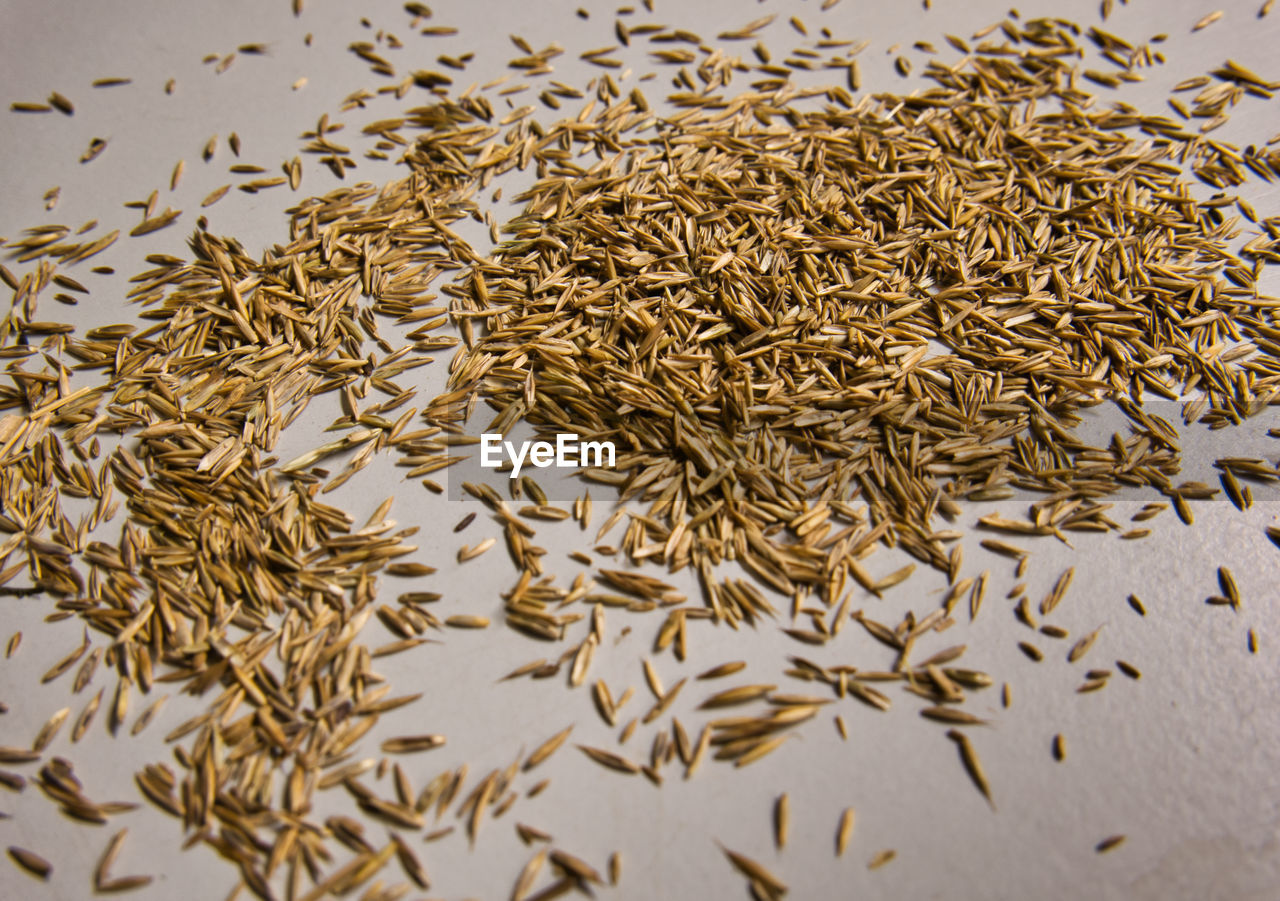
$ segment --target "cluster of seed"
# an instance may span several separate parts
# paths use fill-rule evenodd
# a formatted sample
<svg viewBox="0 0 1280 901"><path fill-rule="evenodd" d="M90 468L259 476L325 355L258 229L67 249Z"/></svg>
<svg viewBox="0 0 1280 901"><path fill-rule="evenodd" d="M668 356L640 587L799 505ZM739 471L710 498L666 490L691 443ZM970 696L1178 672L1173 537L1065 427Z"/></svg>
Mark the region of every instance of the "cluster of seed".
<svg viewBox="0 0 1280 901"><path fill-rule="evenodd" d="M1003 23L1000 43L950 40L966 59L925 68L934 87L911 95L858 95L857 50L831 41L850 88L798 89L787 74L815 66L815 51L776 64L756 45L764 80L728 97L722 92L746 65L684 31L619 23L619 39L665 42L655 61L682 67L670 116L602 75L583 114L544 127L526 106L499 119L483 94L446 97L447 74L418 70L392 92L428 88L436 102L366 127L380 154L401 146L410 175L382 187L355 185L295 205L286 242L254 260L235 240L196 231L190 260L153 255L131 293L145 323L75 330L35 316L43 289L87 290L60 270L106 250L119 234L83 241L64 227L37 227L7 247L31 272L0 271L15 295L0 331L7 367L0 422L0 585L56 598L50 619L81 618L86 636L44 679L78 668L73 693L87 689L99 664L117 675L105 718L113 734L127 722L131 703L163 681L212 700L169 734L177 766L152 762L136 774L140 792L237 867L254 895L314 899L356 891L395 859L408 882L369 897L395 897L430 880L404 834L427 830L427 814L455 810L469 835L547 784L520 781L568 740L572 726L471 783L465 767L438 773L420 789L391 757L437 749L446 738L429 732L384 740L381 759L351 759L380 716L421 696L392 696L372 661L419 647L434 628L487 628L486 616L432 614L433 591L380 596L378 575L430 576L385 503L363 524L320 500L390 449L417 479L457 463L481 401L501 432L521 421L618 445L616 468L586 473L620 499L596 540L627 518L624 537L596 554L697 573L704 596L692 602L661 577L611 564L562 588L546 570L530 521L592 520L589 494L564 511L525 481L532 504L515 510L489 485L467 485L500 522L517 573L503 599L507 625L538 640L560 643L585 619L586 634L558 656L517 667L508 677L567 675L582 687L605 636L605 608L664 613L653 648L685 660L691 627L778 617L767 589L791 602L787 639L822 648L852 621L895 654L890 670L788 657L787 676L821 688L809 696L749 683L708 694L699 710L755 705L751 714L706 720L694 736L673 716L655 731L647 760L579 744L593 763L658 783L677 758L689 778L707 754L743 767L772 752L836 696L888 710L892 683L924 701L921 716L945 725L968 777L993 806L991 786L965 728L985 722L960 705L994 678L957 665L963 644L914 657L915 647L951 626L961 601L977 617L989 575L961 578L960 503L1038 493L1025 521L986 515L986 529L1031 536L1090 530L1142 536L1108 518L1105 497L1133 484L1163 493L1189 522L1189 502L1216 490L1181 481L1177 431L1142 402L1201 391L1184 416L1215 428L1242 422L1278 399L1276 302L1256 290L1262 266L1277 259L1280 223L1261 219L1259 236L1234 252L1233 198L1196 199L1182 165L1219 189L1280 173L1277 155L1230 147L1164 118L1092 106L1078 82L1079 28L1056 20ZM861 561L887 544L947 574L950 586L938 608L886 625L853 608L859 591L877 596L912 575L911 565L876 580ZM529 168L537 177L494 253L479 255L450 226L482 215L474 196L502 174ZM513 898L550 897L619 878L617 855L604 875L570 852L546 847L521 871ZM1245 92L1267 95L1276 87L1231 61L1199 82L1195 109L1173 107L1214 127ZM282 435L314 397L339 396L338 438L282 463L274 455ZM71 817L101 823L132 805L91 800L65 760L53 758L35 781ZM415 390L396 379L452 349L448 391L414 408ZM1073 434L1083 410L1115 403L1130 429L1097 447ZM1265 460L1223 457L1223 489L1242 508L1252 500L1244 481L1280 478ZM376 844L354 816L313 817L312 795L341 786L361 815L392 830ZM620 738L665 718L687 680L667 687L646 660L652 707L623 725ZM1093 28L1088 37L1128 73L1152 63L1154 52ZM355 164L326 118L305 138L339 178ZM62 708L27 748L0 747L0 763L37 763L72 712ZM93 880L99 892L141 888L150 877L109 874L126 834L112 837ZM787 886L755 860L725 849L758 897L780 898ZM522 47L513 67L530 78L550 73L559 48ZM611 727L632 695L595 681L591 702ZM1020 619L1053 638L1067 632L1038 620L1024 591L1011 596ZM134 237L174 223L152 194ZM240 185L253 191L302 180L297 156L277 176ZM99 689L73 722L73 743L87 731L105 697ZM52 867L33 851L9 849L14 862L43 879ZM351 48L383 77L396 70L370 43ZM370 648L361 630L375 616L398 638ZM848 850L856 821L849 807L836 825L836 853ZM540 96L549 109L584 93L556 82ZM1069 569L1037 608L1047 618L1068 592ZM1233 576L1224 568L1214 603L1241 605ZM985 545L1026 567L1028 551L992 538ZM1066 659L1075 664L1095 646L1098 630L1075 641ZM698 681L730 677L746 667L740 660L703 671ZM774 811L777 846L787 842L787 795ZM117 541L94 535L124 503ZM465 562L497 546L490 537L457 552ZM588 62L612 70L614 47L588 52ZM1104 687L1109 670L1089 670L1080 692ZM133 735L149 725L165 695L132 721ZM443 276L451 304L434 305L427 292ZM723 561L737 561L755 581L718 574ZM390 797L361 777L392 774ZM720 37L750 40L767 19ZM526 843L550 842L538 828L518 826ZM72 116L73 104L55 92L48 107ZM92 503L76 524L69 499ZM333 841L352 855L331 868ZM546 863L554 880L530 895Z"/></svg>

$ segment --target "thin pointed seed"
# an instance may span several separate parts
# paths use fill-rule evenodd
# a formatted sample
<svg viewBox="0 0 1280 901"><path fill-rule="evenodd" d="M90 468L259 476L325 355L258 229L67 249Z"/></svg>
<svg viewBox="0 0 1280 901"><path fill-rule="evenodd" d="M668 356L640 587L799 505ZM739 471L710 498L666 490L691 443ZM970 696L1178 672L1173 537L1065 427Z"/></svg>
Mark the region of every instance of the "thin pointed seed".
<svg viewBox="0 0 1280 901"><path fill-rule="evenodd" d="M977 753L969 739L965 734L956 730L949 730L946 735L957 744L963 765L975 785L994 810L995 806L988 781Z"/></svg>
<svg viewBox="0 0 1280 901"><path fill-rule="evenodd" d="M842 813L837 827L836 848L837 856L843 856L848 847L854 831L855 821L855 812L853 808L846 808Z"/></svg>

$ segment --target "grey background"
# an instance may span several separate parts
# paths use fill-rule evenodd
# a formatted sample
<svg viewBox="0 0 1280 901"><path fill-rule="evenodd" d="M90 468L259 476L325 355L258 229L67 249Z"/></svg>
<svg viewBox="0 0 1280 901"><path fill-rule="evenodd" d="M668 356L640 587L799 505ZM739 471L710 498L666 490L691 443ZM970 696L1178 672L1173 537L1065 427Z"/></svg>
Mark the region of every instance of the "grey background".
<svg viewBox="0 0 1280 901"><path fill-rule="evenodd" d="M1013 685L1013 706L1002 711L997 688L976 695L966 707L994 722L970 733L989 774L998 811L993 814L968 780L943 729L916 716L917 703L895 690L888 714L842 700L766 759L739 771L709 760L688 783L669 767L664 787L606 772L568 746L515 786L551 777L548 790L484 826L474 849L459 832L418 848L432 878L431 898L503 898L530 854L511 828L517 820L551 832L559 846L602 868L610 851L623 852L623 882L599 894L619 898L743 897L745 886L714 843L752 855L786 880L798 898L1280 898L1280 720L1276 705L1279 553L1262 534L1280 508L1265 498L1243 515L1223 501L1197 504L1194 528L1165 513L1143 541L1079 535L1070 548L1050 539L1014 542L1033 549L1028 594L1039 599L1067 565L1078 571L1056 621L1073 632L1067 642L1032 636L1002 598L1015 581L1011 561L982 551L975 531L964 540L966 576L991 569L987 606L977 621L930 638L937 646L967 642L964 662ZM274 173L324 112L347 127L332 138L352 147L360 166L346 180L387 181L403 169L364 159L359 125L428 99L416 88L402 103L381 95L365 110L337 113L343 96L387 84L345 47L393 31L406 46L381 52L402 72L434 67L437 54L476 53L455 90L499 76L517 51L506 34L565 46L551 77L579 87L601 72L577 60L581 51L615 43L611 3L433 3L433 24L459 27L456 38L419 37L399 3L310 2L297 19L286 1L201 3L137 0L0 2L0 236L48 221L129 230L139 217L121 205L160 189L161 203L185 210L175 227L118 245L70 273L93 289L74 309L45 300L41 316L92 326L132 319L123 294L147 253L185 254L184 239L204 211L214 233L237 236L253 253L287 238L284 207L340 183L309 157L301 191L233 192L206 212L198 201L224 182L231 162L257 163ZM497 626L480 632L445 630L438 643L375 662L397 694L423 690L424 699L385 718L361 746L372 757L385 736L430 731L448 735L445 748L404 759L419 787L442 769L468 763L472 780L575 722L573 741L613 748L617 735L595 713L586 688L569 690L562 680L495 682L504 672L554 651ZM52 859L56 873L45 887L7 863L0 865L0 896L73 899L90 895L90 873L111 831L127 825L131 833L114 871L157 876L142 898L219 899L232 892L237 872L206 849L184 851L178 823L146 804L102 827L74 824L30 786L21 795L0 790L0 846L21 845ZM924 83L894 75L889 47L900 42L919 73L929 55L909 49L912 41L929 40L949 59L943 33L966 36L1005 15L1002 2L844 2L823 13L814 0L688 3L657 0L655 13L629 16L713 35L770 12L779 18L760 35L779 59L829 26L836 37L871 40L861 57L865 90L907 91ZM500 615L499 593L515 581L501 550L459 566L455 549L501 531L477 504L431 496L385 456L329 498L361 520L386 496L396 496L393 519L420 527L415 558L440 568L423 580L385 579L384 591L440 590L434 613ZM1280 13L1258 22L1258 0L1133 0L1102 27L1137 41L1165 31L1168 63L1113 96L1160 113L1171 85L1232 58L1268 77L1280 77L1274 57ZM775 682L786 692L810 690L782 675L788 653L875 669L890 664L889 653L854 626L816 653L769 625L736 631L695 623L686 664L665 655L654 661L666 684L732 658L750 662L733 682L689 684L672 711L693 731L704 719L692 710L711 691L742 682ZM0 662L0 744L27 745L52 710L70 704L73 717L109 674L72 699L69 676L42 687L38 677L80 639L78 623L43 624L48 600L4 598L0 641L17 629L26 636L15 658ZM108 736L105 709L80 744L69 744L70 722L49 751L68 758L95 800L138 800L131 774L145 763L172 759L162 736L204 703L175 693L158 720L138 738ZM612 611L590 678L637 690L622 718L643 713L650 701L640 668L662 616ZM934 608L945 584L938 573L920 571L881 600L861 600L869 615L886 622ZM609 512L596 488L596 514L587 537L571 523L538 528L549 570L565 585L583 568L565 556L586 543ZM1280 101L1245 100L1216 138L1260 145L1280 130ZM1188 478L1206 478L1213 458L1245 447L1274 459L1264 427L1248 437L1190 434ZM318 400L281 441L281 460L317 445L338 408ZM660 71L643 89L653 103L665 92L675 68L649 64L646 39L616 53L639 73ZM1116 673L1106 690L1078 696L1083 670L1121 658L1143 669L1137 683ZM1205 605L1220 563L1232 566L1246 601L1241 612ZM1098 3L1033 0L1019 11L1097 24ZM771 847L771 802L781 790L791 793L792 838L785 852ZM10 114L9 102L43 100L53 89L76 102L75 116ZM266 56L241 56L220 76L200 58L248 42L267 43ZM447 355L412 374L420 405L442 386ZM858 823L849 854L834 857L836 819L847 805L857 808ZM1263 217L1280 212L1276 191L1255 180L1240 189ZM1099 625L1106 628L1083 665L1064 662L1072 640ZM636 758L646 753L655 727L641 727L624 750ZM89 165L77 161L93 136L110 138L108 149ZM890 573L905 561L883 551L867 562L874 574ZM987 510L1021 511L1022 502L965 508L966 528ZM1129 835L1124 847L1099 857L1093 845L1115 832ZM881 848L897 849L897 860L871 873L865 863ZM318 810L346 811L340 790L317 795ZM1059 731L1069 740L1068 760L1054 763L1049 740ZM134 79L130 86L94 90L89 81L116 74ZM1033 665L1015 646L1033 639L1049 656ZM1194 35L1191 24L1218 6L1224 19ZM187 160L184 182L170 195L168 175L179 158ZM40 197L55 184L62 188L57 208L46 214ZM1130 591L1142 596L1149 614L1141 619L1124 602ZM1117 502L1114 518L1127 518L1147 497ZM471 509L481 515L460 537L450 527ZM844 74L832 69L796 81L841 83ZM216 132L219 153L205 164L199 151ZM807 40L785 23L794 13L809 25ZM1245 649L1249 626L1262 637L1258 656ZM244 142L238 162L225 143L232 130ZM842 742L830 719L838 711L850 726ZM86 272L102 262L118 270L111 279ZM751 41L723 45L749 61ZM514 104L535 103L540 80L532 85ZM696 585L682 573L672 579L695 596ZM483 228L464 232L484 251ZM371 621L368 644L387 639Z"/></svg>

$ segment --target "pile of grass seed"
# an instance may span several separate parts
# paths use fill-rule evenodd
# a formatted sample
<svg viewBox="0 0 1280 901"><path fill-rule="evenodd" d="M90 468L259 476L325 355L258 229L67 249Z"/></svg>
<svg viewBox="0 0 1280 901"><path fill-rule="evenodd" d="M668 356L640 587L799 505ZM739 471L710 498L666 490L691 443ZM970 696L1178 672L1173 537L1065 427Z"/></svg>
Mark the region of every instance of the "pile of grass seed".
<svg viewBox="0 0 1280 901"><path fill-rule="evenodd" d="M356 892L397 861L406 882L366 896L388 898L430 882L406 835L435 837L427 814L455 811L471 834L516 803L526 774L566 743L570 726L500 771L441 771L420 785L396 757L437 748L446 737L429 732L387 739L376 760L360 742L382 715L420 698L379 683L373 660L412 651L440 626L488 627L483 617L436 618L430 590L386 596L377 577L430 575L385 504L363 525L321 498L389 450L418 478L449 467L468 446L466 415L484 401L499 432L520 422L617 443L617 467L586 475L645 507L616 508L600 534L627 518L615 562L565 587L545 572L533 522L592 518L587 496L566 512L526 489L535 504L516 509L489 486L470 486L500 520L515 571L504 599L507 624L554 649L510 676L567 675L582 686L603 643L605 608L660 613L653 647L685 658L691 628L779 617L778 596L792 607L786 650L826 645L852 620L896 653L889 671L821 666L793 652L789 675L823 694L794 694L771 685L734 685L709 694L693 730L667 714L686 681L668 687L645 665L654 703L638 722L659 725L646 758L580 745L592 763L659 782L677 759L690 776L707 754L743 767L769 753L837 695L886 710L893 683L923 700L922 715L948 725L966 773L989 799L991 787L964 728L981 723L962 702L996 680L957 663L964 646L913 657L914 642L953 625L957 603L978 615L987 579L963 578L955 518L964 502L1038 492L1025 521L985 516L983 526L1016 536L1130 530L1108 518L1105 498L1126 484L1154 488L1180 509L1215 489L1182 481L1176 429L1143 408L1143 399L1203 392L1186 417L1217 427L1241 422L1276 401L1277 301L1255 290L1263 265L1276 260L1277 222L1235 252L1229 198L1196 199L1183 168L1222 188L1277 173L1276 156L1217 143L1166 118L1094 105L1077 78L1078 28L1056 20L1005 23L1001 42L954 43L966 59L927 69L935 87L909 96L798 89L758 50L767 79L729 93L738 60L708 52L665 116L603 75L586 113L544 127L524 113L498 121L483 96L442 97L368 130L404 152L410 175L389 185L347 187L292 208L288 241L255 260L233 239L195 232L189 260L156 255L131 292L143 321L86 332L36 316L42 290L79 284L59 270L110 245L43 228L9 245L27 273L3 272L15 299L0 328L8 378L0 421L1 581L48 600L52 619L79 617L86 636L44 679L72 672L77 695L103 666L117 681L79 707L73 741L101 714L113 734L145 730L163 700L149 700L159 679L204 698L204 710L170 731L175 763L150 762L136 774L140 794L239 868L244 888L261 897L319 898ZM860 561L886 544L948 574L950 588L936 610L889 625L850 611L851 600L903 582L911 566L875 581ZM0 747L5 766L40 765L35 783L70 816L103 823L130 806L91 799L67 761L44 753L73 711L58 711L29 747ZM473 196L500 174L528 167L539 176L497 250L482 258L449 226L479 212ZM549 897L605 881L597 868L558 847L530 859L512 897ZM340 394L339 437L285 463L273 457L278 441L314 396ZM1275 87L1234 63L1225 65L1195 115L1219 116L1244 93ZM417 411L406 373L452 348L449 390ZM1073 435L1082 410L1118 404L1131 428L1100 447ZM1224 457L1224 488L1245 507L1248 480L1280 477L1267 461ZM110 875L125 834L116 831L94 876L98 892L141 888L149 877ZM758 862L727 852L757 897L779 898L787 887ZM315 818L312 795L341 787L354 815ZM1108 35L1093 40L1138 69L1152 52ZM658 572L695 569L704 596L687 599ZM591 700L611 726L624 702L596 680ZM15 863L45 879L50 865L31 849L11 849ZM375 615L398 639L370 648L361 631ZM524 49L520 70L547 71L555 52ZM1050 615L1072 581L1066 571L1037 612ZM78 525L66 513L70 497L93 504ZM850 809L836 828L842 853L855 823ZM744 669L730 661L700 675L721 680ZM448 307L423 297L445 275ZM993 538L990 547L1026 562L1026 550ZM722 562L737 561L754 579L724 578ZM123 512L118 541L94 532ZM1232 576L1222 572L1223 601L1239 604ZM786 842L785 796L776 815L779 847ZM679 45L681 32L631 30ZM411 328L396 348L386 322ZM492 540L459 552L465 560L491 549ZM367 778L391 772L390 794ZM545 863L553 881L531 895ZM312 137L329 153L323 122Z"/></svg>

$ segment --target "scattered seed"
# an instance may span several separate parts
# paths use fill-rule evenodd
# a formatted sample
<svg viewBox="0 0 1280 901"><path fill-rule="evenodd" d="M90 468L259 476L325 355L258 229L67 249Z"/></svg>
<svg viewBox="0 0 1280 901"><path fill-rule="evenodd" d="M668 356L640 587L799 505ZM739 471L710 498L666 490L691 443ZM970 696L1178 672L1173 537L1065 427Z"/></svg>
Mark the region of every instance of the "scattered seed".
<svg viewBox="0 0 1280 901"><path fill-rule="evenodd" d="M496 543L496 539L492 537L483 540L474 546L470 547L464 545L458 552L457 557L459 562L464 562L475 558L492 548Z"/></svg>
<svg viewBox="0 0 1280 901"><path fill-rule="evenodd" d="M949 730L946 735L957 744L965 768L975 785L987 800L994 811L995 808L988 782L980 761L974 748L965 734L956 730Z"/></svg>
<svg viewBox="0 0 1280 901"><path fill-rule="evenodd" d="M1192 30L1193 33L1203 29L1216 22L1224 15L1223 11L1219 10L1210 13L1199 20L1193 25Z"/></svg>
<svg viewBox="0 0 1280 901"><path fill-rule="evenodd" d="M48 99L48 103L54 108L68 116L73 115L75 111L73 103L63 95L55 91L51 93Z"/></svg>
<svg viewBox="0 0 1280 901"><path fill-rule="evenodd" d="M867 866L868 870L876 870L891 862L897 855L896 850L890 849L883 849L872 856Z"/></svg>
<svg viewBox="0 0 1280 901"><path fill-rule="evenodd" d="M1114 835L1100 841L1095 847L1096 853L1106 853L1120 846L1126 839L1126 835Z"/></svg>
<svg viewBox="0 0 1280 901"><path fill-rule="evenodd" d="M853 834L855 823L855 813L853 808L846 808L842 813L838 824L836 840L836 850L837 856L843 856L848 846Z"/></svg>
<svg viewBox="0 0 1280 901"><path fill-rule="evenodd" d="M1130 678L1137 680L1141 678L1141 672L1138 668L1127 662L1122 660L1117 660L1116 665L1120 671Z"/></svg>
<svg viewBox="0 0 1280 901"><path fill-rule="evenodd" d="M428 734L429 735L406 736L389 739L381 743L381 748L384 753L394 754L409 753L435 749L445 744L445 736Z"/></svg>
<svg viewBox="0 0 1280 901"><path fill-rule="evenodd" d="M22 869L42 880L47 881L54 870L49 862L35 853L16 846L8 846L8 853L12 860Z"/></svg>

